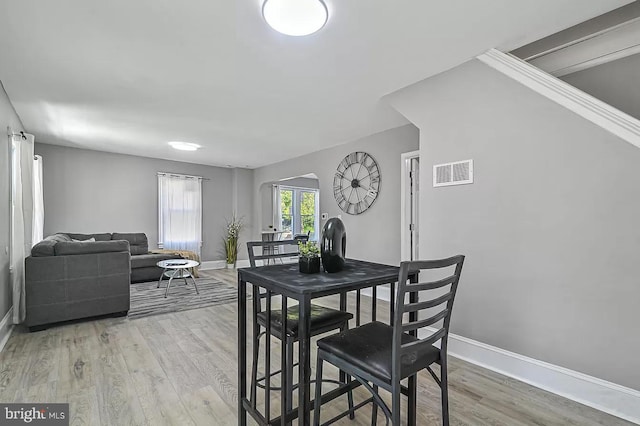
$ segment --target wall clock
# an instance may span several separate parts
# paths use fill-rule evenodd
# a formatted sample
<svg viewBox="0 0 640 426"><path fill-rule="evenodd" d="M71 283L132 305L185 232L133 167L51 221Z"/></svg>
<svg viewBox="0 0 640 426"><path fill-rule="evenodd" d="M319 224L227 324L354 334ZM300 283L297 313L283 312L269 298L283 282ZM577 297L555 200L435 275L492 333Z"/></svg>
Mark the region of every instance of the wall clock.
<svg viewBox="0 0 640 426"><path fill-rule="evenodd" d="M345 212L349 214L356 215L360 214L367 210L374 202L379 195L381 177L378 165L374 158L365 152L352 152L341 161L334 176L333 186L334 196L340 208Z"/></svg>

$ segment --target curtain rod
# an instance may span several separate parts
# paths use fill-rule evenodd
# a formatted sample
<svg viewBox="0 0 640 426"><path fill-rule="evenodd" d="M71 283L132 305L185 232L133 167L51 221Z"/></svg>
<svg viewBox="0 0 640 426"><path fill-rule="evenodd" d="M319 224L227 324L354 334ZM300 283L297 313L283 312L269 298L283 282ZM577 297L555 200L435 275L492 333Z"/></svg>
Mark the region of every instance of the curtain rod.
<svg viewBox="0 0 640 426"><path fill-rule="evenodd" d="M168 176L182 178L188 178L204 180L208 181L212 179L197 176L187 175L174 173L164 172L157 172L158 177L159 176Z"/></svg>
<svg viewBox="0 0 640 426"><path fill-rule="evenodd" d="M23 140L27 140L27 138L24 131L14 132L12 128L9 125L7 128L7 133L9 137L18 137L22 139Z"/></svg>

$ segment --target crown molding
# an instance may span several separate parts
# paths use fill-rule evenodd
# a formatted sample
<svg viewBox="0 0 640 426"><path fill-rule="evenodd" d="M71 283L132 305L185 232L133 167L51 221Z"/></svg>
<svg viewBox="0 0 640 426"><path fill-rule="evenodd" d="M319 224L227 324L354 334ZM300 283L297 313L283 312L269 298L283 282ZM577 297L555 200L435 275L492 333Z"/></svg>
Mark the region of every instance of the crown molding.
<svg viewBox="0 0 640 426"><path fill-rule="evenodd" d="M492 49L476 57L483 63L564 107L592 122L602 128L636 146L640 148L640 121L633 117L549 74L522 60L510 54L505 53Z"/></svg>

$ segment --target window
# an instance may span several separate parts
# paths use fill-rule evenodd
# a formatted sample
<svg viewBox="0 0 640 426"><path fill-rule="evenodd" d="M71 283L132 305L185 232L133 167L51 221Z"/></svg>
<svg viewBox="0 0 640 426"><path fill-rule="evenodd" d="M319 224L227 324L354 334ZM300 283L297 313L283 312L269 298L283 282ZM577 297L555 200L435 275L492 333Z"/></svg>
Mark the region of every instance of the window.
<svg viewBox="0 0 640 426"><path fill-rule="evenodd" d="M179 175L164 173L158 173L159 227L159 248L191 251L200 255L202 239L202 177Z"/></svg>
<svg viewBox="0 0 640 426"><path fill-rule="evenodd" d="M282 236L283 239L290 239L297 234L309 234L311 240L318 241L319 215L319 191L314 189L280 186L280 207L281 225L280 229L285 232Z"/></svg>

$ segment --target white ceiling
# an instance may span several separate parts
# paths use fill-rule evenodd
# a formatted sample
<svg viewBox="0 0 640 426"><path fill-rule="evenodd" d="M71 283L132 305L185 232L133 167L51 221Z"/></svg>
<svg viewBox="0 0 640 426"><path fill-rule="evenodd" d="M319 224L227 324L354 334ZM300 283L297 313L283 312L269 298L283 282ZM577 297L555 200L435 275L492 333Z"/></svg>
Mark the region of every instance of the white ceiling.
<svg viewBox="0 0 640 426"><path fill-rule="evenodd" d="M381 101L381 96L448 69L492 47L510 50L625 4L630 0L400 0L326 0L331 15L328 23L319 33L298 39L277 34L267 27L260 14L261 0L55 0L0 0L2 27L0 34L0 77L27 130L40 142L216 165L257 167L297 156L405 124L405 119ZM194 153L172 151L165 142L179 140L201 144L204 148Z"/></svg>

